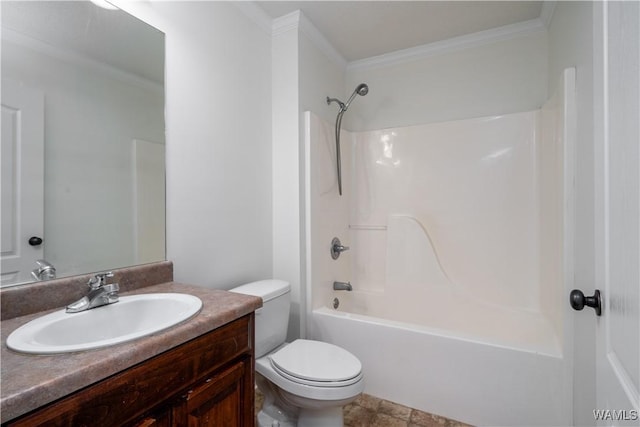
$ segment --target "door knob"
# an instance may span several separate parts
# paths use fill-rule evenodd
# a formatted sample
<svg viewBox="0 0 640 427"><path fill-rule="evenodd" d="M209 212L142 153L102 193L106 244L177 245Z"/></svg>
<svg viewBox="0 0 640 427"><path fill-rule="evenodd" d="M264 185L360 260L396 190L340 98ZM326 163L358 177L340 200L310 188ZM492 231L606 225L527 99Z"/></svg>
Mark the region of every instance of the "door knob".
<svg viewBox="0 0 640 427"><path fill-rule="evenodd" d="M28 241L29 245L34 246L39 246L43 242L42 238L35 236L31 236Z"/></svg>
<svg viewBox="0 0 640 427"><path fill-rule="evenodd" d="M570 294L570 303L573 309L578 310L578 311L583 309L585 305L594 308L597 316L600 316L602 311L602 305L601 298L599 289L595 291L593 296L585 296L582 291L578 290L572 290Z"/></svg>

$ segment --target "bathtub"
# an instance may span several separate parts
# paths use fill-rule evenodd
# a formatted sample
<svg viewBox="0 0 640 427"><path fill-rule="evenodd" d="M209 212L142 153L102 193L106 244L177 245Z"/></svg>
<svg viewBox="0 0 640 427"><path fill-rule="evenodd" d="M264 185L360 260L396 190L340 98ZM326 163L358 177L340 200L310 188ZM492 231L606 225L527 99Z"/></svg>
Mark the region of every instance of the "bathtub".
<svg viewBox="0 0 640 427"><path fill-rule="evenodd" d="M362 362L365 375L365 393L428 412L475 425L567 425L571 423L566 400L567 390L563 390L565 368L561 357L534 351L532 346L519 347L513 343L507 344L503 337L474 337L471 331L445 330L440 322L440 328L420 326L415 324L343 311L343 306L365 304L361 301L351 301L335 309L323 306L312 311L309 326L311 338L339 345L356 355ZM349 299L371 298L364 293L353 292ZM467 322L474 317L474 313L468 313ZM502 329L511 327L506 323Z"/></svg>
<svg viewBox="0 0 640 427"><path fill-rule="evenodd" d="M573 171L575 70L565 70L560 86L540 110L403 127L342 133L343 196L338 196L335 169L334 125L309 112L305 113L305 191L306 283L304 304L306 337L336 344L355 354L363 363L366 393L411 407L475 425L572 425L573 377L572 323L566 296L573 285ZM335 260L330 255L330 243L335 236L351 249ZM353 292L333 291L333 281L352 282Z"/></svg>

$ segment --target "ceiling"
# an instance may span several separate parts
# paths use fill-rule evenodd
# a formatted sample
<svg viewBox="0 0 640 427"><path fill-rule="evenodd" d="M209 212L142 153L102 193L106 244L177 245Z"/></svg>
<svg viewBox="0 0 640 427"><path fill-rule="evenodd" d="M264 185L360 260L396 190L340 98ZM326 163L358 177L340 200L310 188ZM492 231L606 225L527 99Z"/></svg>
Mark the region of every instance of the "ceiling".
<svg viewBox="0 0 640 427"><path fill-rule="evenodd" d="M335 1L259 1L254 1L272 20L299 9L341 54L348 62L448 39L502 26L539 18L544 1ZM163 80L163 37L161 33L120 11L110 11L97 7L86 1L2 1L2 26L55 46L62 46L66 49L111 65L160 84Z"/></svg>
<svg viewBox="0 0 640 427"><path fill-rule="evenodd" d="M340 53L349 62L400 50L538 18L541 14L543 2L539 1L255 1L272 19L277 18L299 9Z"/></svg>

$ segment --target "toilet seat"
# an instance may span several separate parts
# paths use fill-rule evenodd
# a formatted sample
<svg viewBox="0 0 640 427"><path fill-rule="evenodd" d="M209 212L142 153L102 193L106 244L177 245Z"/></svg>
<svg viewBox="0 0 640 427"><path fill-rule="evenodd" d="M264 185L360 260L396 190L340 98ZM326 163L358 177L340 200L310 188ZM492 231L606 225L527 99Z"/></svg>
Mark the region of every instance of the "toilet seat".
<svg viewBox="0 0 640 427"><path fill-rule="evenodd" d="M364 385L365 379L363 374L358 376L354 383L347 386L345 382L332 385L320 386L318 382L310 382L312 385L302 383L299 379L292 380L288 378L274 368L269 355L256 359L255 364L256 374L260 376L265 377L268 381L284 391L296 396L317 401L337 402L346 399L348 400L354 398L364 390ZM283 344L282 348L289 344Z"/></svg>
<svg viewBox="0 0 640 427"><path fill-rule="evenodd" d="M355 377L345 381L318 381L308 380L296 377L289 374L283 371L276 366L272 364L273 369L281 376L293 382L310 386L317 387L339 387L351 385L361 380L363 375L361 373Z"/></svg>
<svg viewBox="0 0 640 427"><path fill-rule="evenodd" d="M272 367L276 372L291 381L301 384L317 387L338 387L350 385L362 380L362 365L356 357L344 349L335 345L318 341L298 339L274 352L268 356Z"/></svg>

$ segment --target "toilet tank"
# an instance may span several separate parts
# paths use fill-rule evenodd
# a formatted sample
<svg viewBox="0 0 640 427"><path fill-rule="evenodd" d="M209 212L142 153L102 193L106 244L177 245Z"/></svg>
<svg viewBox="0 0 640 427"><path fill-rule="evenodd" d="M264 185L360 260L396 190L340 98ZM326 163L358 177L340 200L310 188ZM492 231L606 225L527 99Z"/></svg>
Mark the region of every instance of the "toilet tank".
<svg viewBox="0 0 640 427"><path fill-rule="evenodd" d="M263 301L263 307L259 309L255 312L255 357L258 358L263 356L280 345L286 340L289 317L290 305L290 286L288 282L274 279L270 279L250 283L231 289L231 292L261 297Z"/></svg>

